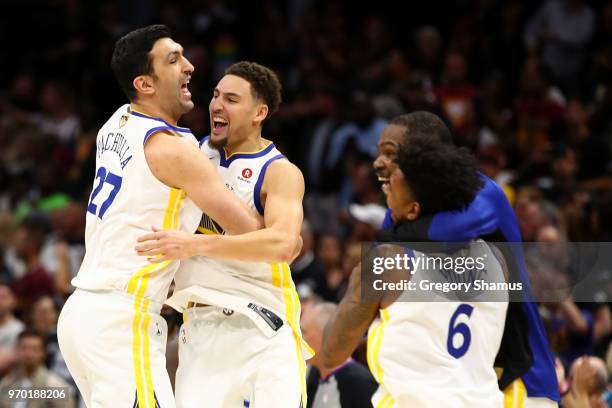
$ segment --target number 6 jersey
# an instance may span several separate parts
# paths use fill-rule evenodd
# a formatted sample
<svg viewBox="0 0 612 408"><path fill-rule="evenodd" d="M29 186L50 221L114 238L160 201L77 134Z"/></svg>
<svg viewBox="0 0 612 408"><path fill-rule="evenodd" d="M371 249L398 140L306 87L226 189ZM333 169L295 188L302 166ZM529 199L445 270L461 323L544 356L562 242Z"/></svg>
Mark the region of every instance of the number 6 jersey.
<svg viewBox="0 0 612 408"><path fill-rule="evenodd" d="M457 301L454 293L446 294L428 288L431 282L453 281L455 272L446 275L439 270L429 269L414 264L414 272L410 280L419 290L405 290L396 301L387 307L379 310L379 316L369 329L367 343L367 359L369 368L380 386L372 400L374 407L413 408L444 407L503 408L503 395L498 386L494 362L503 335L508 299L506 290L494 295L490 292L483 293L475 298L470 296L465 302ZM486 282L505 282L502 265L485 242L479 240L471 242L466 254L473 260L484 255ZM410 258L426 257L424 253L408 250Z"/></svg>
<svg viewBox="0 0 612 408"><path fill-rule="evenodd" d="M189 129L173 126L160 119L131 110L127 104L117 110L98 132L96 143L96 171L92 191L87 208L85 239L86 253L78 274L72 281L74 287L92 291L115 290L126 292L139 297L146 297L159 302L164 301L179 262L166 262L158 264L149 264L146 258L136 254L135 248L137 237L151 231L151 226L166 229L179 229L190 233L195 231L203 213L186 195L184 191L166 186L151 173L144 154L144 146L150 136L159 131L169 131L177 136L176 143L192 143L197 147L197 141Z"/></svg>

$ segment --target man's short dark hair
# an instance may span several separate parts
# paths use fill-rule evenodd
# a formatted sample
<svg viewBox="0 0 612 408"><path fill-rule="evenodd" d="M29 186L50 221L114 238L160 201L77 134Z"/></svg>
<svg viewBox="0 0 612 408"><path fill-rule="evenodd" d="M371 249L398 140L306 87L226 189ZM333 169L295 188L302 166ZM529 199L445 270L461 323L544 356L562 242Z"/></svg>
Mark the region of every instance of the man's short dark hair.
<svg viewBox="0 0 612 408"><path fill-rule="evenodd" d="M408 186L414 195L415 200L421 204L421 215L429 215L441 212L461 210L467 207L474 199L484 183L479 174L477 161L467 149L454 146L429 138L411 136L410 142L400 146L397 162L404 175Z"/></svg>
<svg viewBox="0 0 612 408"><path fill-rule="evenodd" d="M38 331L33 329L27 328L26 328L19 334L17 338L18 342L25 338L34 337L39 338L42 344L44 349L44 338L42 334Z"/></svg>
<svg viewBox="0 0 612 408"><path fill-rule="evenodd" d="M257 63L242 61L232 65L224 71L226 75L234 75L244 79L250 84L253 95L258 99L264 102L268 107L268 118L277 111L282 100L281 93L281 84L276 74L270 69Z"/></svg>
<svg viewBox="0 0 612 408"><path fill-rule="evenodd" d="M151 74L153 70L150 52L157 40L171 37L169 29L164 25L157 24L137 29L125 35L116 42L111 61L111 67L124 93L130 101L134 101L137 97L137 93L133 85L133 81L137 76Z"/></svg>
<svg viewBox="0 0 612 408"><path fill-rule="evenodd" d="M406 134L406 141L410 141L412 137L420 137L437 141L449 144L453 143L451 132L446 124L436 115L430 112L424 111L417 111L411 113L398 116L392 119L389 124L404 127L408 131Z"/></svg>

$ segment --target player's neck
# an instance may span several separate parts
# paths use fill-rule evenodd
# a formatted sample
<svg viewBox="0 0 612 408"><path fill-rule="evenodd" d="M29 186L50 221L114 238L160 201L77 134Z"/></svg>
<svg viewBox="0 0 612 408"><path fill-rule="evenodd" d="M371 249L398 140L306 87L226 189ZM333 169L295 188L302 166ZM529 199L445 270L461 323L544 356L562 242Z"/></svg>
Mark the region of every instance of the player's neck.
<svg viewBox="0 0 612 408"><path fill-rule="evenodd" d="M238 142L233 144L228 143L225 149L228 154L241 153L254 153L260 151L270 144L270 142L262 137L260 132L257 132Z"/></svg>
<svg viewBox="0 0 612 408"><path fill-rule="evenodd" d="M151 104L146 101L139 101L137 102L131 102L130 107L131 110L149 116L162 119L169 124L176 126L179 118L175 117L169 113L165 112L161 109Z"/></svg>

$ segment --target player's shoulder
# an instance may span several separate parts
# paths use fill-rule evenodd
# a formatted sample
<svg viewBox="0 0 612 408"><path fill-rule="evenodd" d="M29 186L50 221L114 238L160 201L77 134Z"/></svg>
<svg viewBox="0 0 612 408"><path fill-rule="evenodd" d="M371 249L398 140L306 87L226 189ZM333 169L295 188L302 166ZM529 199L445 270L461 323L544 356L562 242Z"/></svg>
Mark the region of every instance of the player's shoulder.
<svg viewBox="0 0 612 408"><path fill-rule="evenodd" d="M483 200L497 208L498 207L504 207L509 206L508 200L506 195L502 187L496 182L487 176L481 173L480 176L483 182L483 186L478 193L476 198L482 200Z"/></svg>
<svg viewBox="0 0 612 408"><path fill-rule="evenodd" d="M103 132L110 129L120 129L124 127L128 123L129 117L129 104L124 104L115 111L107 120L101 127L100 130Z"/></svg>
<svg viewBox="0 0 612 408"><path fill-rule="evenodd" d="M272 160L268 166L267 173L268 174L276 175L280 177L284 176L293 178L294 177L298 177L303 179L303 176L301 170L284 156L283 156L273 160Z"/></svg>
<svg viewBox="0 0 612 408"><path fill-rule="evenodd" d="M144 150L147 160L151 164L159 163L164 166L168 163L178 164L185 160L185 157L194 153L200 154L197 148L197 141L184 137L177 137L177 134L171 130L165 129L162 129L147 135L144 140Z"/></svg>
<svg viewBox="0 0 612 408"><path fill-rule="evenodd" d="M129 122L127 127L131 133L132 132L143 138L142 139L143 143L146 143L153 134L166 134L170 136L177 136L186 138L196 145L197 142L190 129L170 124L161 118L152 116L144 113L132 108L128 105L127 109L129 114Z"/></svg>
<svg viewBox="0 0 612 408"><path fill-rule="evenodd" d="M292 191L304 193L305 183L303 175L300 169L284 157L271 161L265 173L263 183L263 190L267 192L277 191L276 192L282 191L287 192Z"/></svg>

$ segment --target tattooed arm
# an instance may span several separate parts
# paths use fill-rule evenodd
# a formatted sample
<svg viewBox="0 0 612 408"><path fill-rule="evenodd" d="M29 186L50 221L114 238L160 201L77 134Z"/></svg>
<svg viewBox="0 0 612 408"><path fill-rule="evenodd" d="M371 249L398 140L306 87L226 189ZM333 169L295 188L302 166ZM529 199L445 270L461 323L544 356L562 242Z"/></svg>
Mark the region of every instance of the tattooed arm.
<svg viewBox="0 0 612 408"><path fill-rule="evenodd" d="M349 286L345 295L337 308L336 312L328 322L324 330L320 355L323 365L330 368L336 367L344 362L353 352L360 342L365 332L375 317L380 305L380 301L361 302L361 263L354 268L349 281Z"/></svg>

